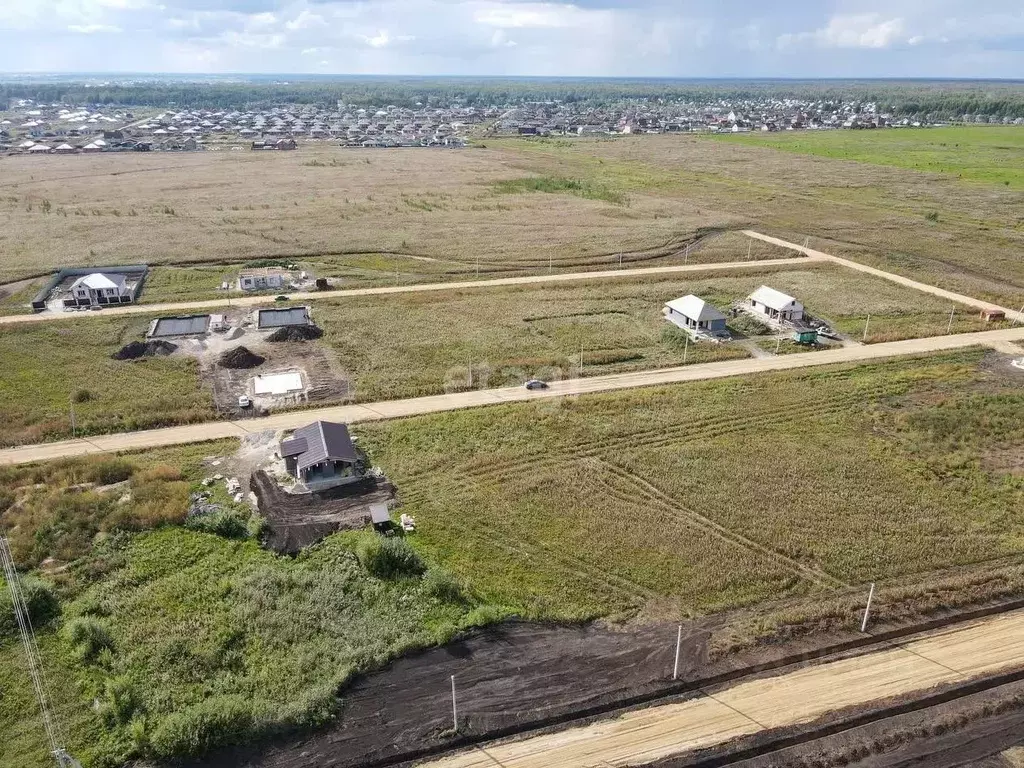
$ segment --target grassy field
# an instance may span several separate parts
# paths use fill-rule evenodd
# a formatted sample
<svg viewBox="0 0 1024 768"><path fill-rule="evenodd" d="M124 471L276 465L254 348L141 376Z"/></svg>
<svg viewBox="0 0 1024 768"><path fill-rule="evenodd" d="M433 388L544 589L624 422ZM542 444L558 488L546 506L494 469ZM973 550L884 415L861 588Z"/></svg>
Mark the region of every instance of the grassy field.
<svg viewBox="0 0 1024 768"><path fill-rule="evenodd" d="M558 618L643 614L674 618L782 598L809 596L816 601L873 582L915 577L919 585L937 572L1024 554L1024 526L1010 513L1024 501L1021 467L992 466L993 459L1024 449L1024 426L1013 415L1024 401L1024 381L1003 361L1001 373L981 364L984 352L967 351L935 357L595 396L561 402L474 410L361 427L362 439L399 487L406 511L417 518L416 546L466 579L485 598L531 616Z"/></svg>
<svg viewBox="0 0 1024 768"><path fill-rule="evenodd" d="M1019 213L1024 207L1024 191L995 182L968 183L947 175L790 152L754 144L694 136L662 136L596 140L515 140L487 143L517 157L516 165L541 177L574 178L628 195L633 207L656 204L702 217L738 218L753 228L799 243L809 236L811 246L962 293L1018 306L1024 303L1024 234ZM952 146L950 165L971 166L975 142L984 146L988 136L986 127L968 128L959 147ZM983 150L995 165L1013 166L1019 155L1019 142L999 144ZM884 142L900 143L901 130L875 133L874 152L884 152ZM833 132L839 142L854 133Z"/></svg>
<svg viewBox="0 0 1024 768"><path fill-rule="evenodd" d="M365 537L354 534L339 535L293 559L263 551L245 532L217 535L177 525L185 515L187 489L203 476L202 457L232 450L237 443L228 442L141 453L126 460L88 459L3 470L0 485L0 527L33 525L17 507L4 514L12 499L40 493L29 484L46 482L50 496L76 499L78 505L102 506L106 497L123 512L119 524L108 516L101 535L85 542L67 568L43 574L43 590L50 602L41 607L37 627L54 703L71 750L89 768L115 768L131 758L145 757L163 762L222 743L249 742L279 732L322 724L335 716L338 689L353 673L378 667L405 650L442 643L458 630L494 614L478 611L444 572L377 577L367 569ZM51 765L17 639L0 596L0 767L34 768ZM124 505L115 500L124 491L68 491L69 483L102 477L114 462L127 463L133 500ZM155 496L176 512L176 519L149 517ZM123 531L132 512L133 527L159 529L132 534ZM38 520L41 541L52 528Z"/></svg>
<svg viewBox="0 0 1024 768"><path fill-rule="evenodd" d="M267 553L253 541L258 519L228 526L183 518L188 494L211 469L208 460L234 450L234 441L144 452L121 458L91 457L0 470L0 526L10 533L22 566L43 565L29 580L49 679L75 682L54 687L55 706L73 752L92 768L114 768L135 757L163 761L231 741L250 741L329 722L337 712L337 691L352 675L381 665L406 650L442 643L460 629L513 614L539 619L673 619L735 609L712 642L715 654L818 627L853 613L866 581L879 581L879 615L908 615L1018 592L1024 582L1024 525L1013 513L1024 501L1024 378L991 353L971 350L929 357L472 410L358 427L361 444L397 484L403 511L417 516L417 532L406 540L422 555L382 561L375 535L336 534L294 559ZM49 762L8 610L0 597L0 768L41 768ZM387 577L388 562L405 564Z"/></svg>
<svg viewBox="0 0 1024 768"><path fill-rule="evenodd" d="M364 402L518 384L534 376L550 380L580 376L580 348L583 352L582 375L588 376L681 365L708 362L746 357L748 353L737 345L686 344L683 335L663 320L660 309L667 300L694 292L724 309L765 283L800 298L811 312L859 340L870 312L868 343L946 333L951 305L944 300L867 275L837 267L810 264L805 267L782 266L758 270L581 283L569 283L327 300L314 304L314 319L326 332L322 342L333 349L350 384L351 397ZM212 395L201 386L196 362L180 355L127 362L109 359L126 342L143 337L150 317L91 318L11 327L0 336L0 366L13 373L0 380L0 445L70 437L72 399L79 434L94 434L213 419ZM953 332L991 329L971 311L961 307L954 319Z"/></svg>
<svg viewBox="0 0 1024 768"><path fill-rule="evenodd" d="M765 146L789 152L903 168L1024 190L1024 128L1017 126L953 126L939 128L845 131L813 131L722 135L714 138L756 146Z"/></svg>
<svg viewBox="0 0 1024 768"><path fill-rule="evenodd" d="M724 310L763 283L801 298L809 312L861 340L867 313L871 314L868 343L946 333L951 305L943 300L861 273L823 265L780 267L756 273L725 273L637 280L519 287L494 291L473 291L349 299L317 305L315 320L326 330L325 342L335 349L352 378L356 399L373 401L469 389L469 366L473 367L473 387L513 385L531 377L562 378L579 375L579 358L582 345L585 376L679 365L683 362L684 341L659 314L665 301L694 292ZM689 345L687 364L748 356L739 346L703 344ZM954 320L953 332L987 329L974 312L961 307Z"/></svg>
<svg viewBox="0 0 1024 768"><path fill-rule="evenodd" d="M71 321L7 328L0 334L0 365L5 374L0 377L0 445L71 437L71 409L75 415L79 434L130 430L210 419L214 414L210 395L201 389L196 363L184 358L150 358L129 362L111 360L110 355L129 341L143 337L150 319L142 315L117 318L90 318L88 322Z"/></svg>
<svg viewBox="0 0 1024 768"><path fill-rule="evenodd" d="M606 140L487 140L487 146L458 152L342 152L330 146L306 147L295 153L142 154L4 159L0 193L2 282L61 265L148 261L152 264L235 263L278 256L324 262L325 272L355 281L419 280L418 273L455 271L496 273L594 267L632 260L672 264L681 244L720 228L754 227L798 242L811 235L813 245L969 294L1013 304L1024 290L1024 232L1019 228L1024 192L996 177L1019 165L1020 143L1012 129L977 127L952 135L928 131L917 150L905 146L913 132L894 131L800 135L800 141L873 142L867 150L874 157L940 157L932 162L976 180L968 184L951 175L779 150L766 146L688 136L648 136ZM415 263L410 255L440 260Z"/></svg>

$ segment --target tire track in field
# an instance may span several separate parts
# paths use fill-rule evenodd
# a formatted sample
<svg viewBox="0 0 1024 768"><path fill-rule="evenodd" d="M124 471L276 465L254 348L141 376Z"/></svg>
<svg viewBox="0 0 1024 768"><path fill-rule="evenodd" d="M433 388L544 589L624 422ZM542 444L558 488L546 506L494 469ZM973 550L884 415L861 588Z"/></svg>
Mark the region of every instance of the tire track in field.
<svg viewBox="0 0 1024 768"><path fill-rule="evenodd" d="M634 580L603 570L592 564L563 550L518 534L513 531L507 531L493 524L489 526L466 517L452 515L446 523L463 538L475 542L483 552L488 547L496 546L527 560L541 555L575 580L584 575L589 582L602 583L613 592L626 597L631 602L639 606L645 601L660 596L656 592ZM454 489L455 494L469 489ZM444 488L450 493L453 489L448 485Z"/></svg>
<svg viewBox="0 0 1024 768"><path fill-rule="evenodd" d="M540 468L553 468L570 462L600 457L611 475L630 486L634 493L675 519L703 531L731 545L766 558L802 579L821 587L832 589L848 586L842 581L821 570L805 565L681 505L662 491L608 458L607 453L642 443L644 448L658 448L683 440L688 443L743 432L755 426L784 421L792 422L832 412L851 402L857 402L887 391L886 387L880 385L850 393L844 393L801 406L771 408L752 414L708 418L700 422L647 429L621 435L613 441L596 440L579 445L569 453L545 458L525 458L508 461L476 471L463 469L460 475L445 481L425 473L410 480L401 493L410 503L425 499L432 490L469 494L482 482L499 480L504 475ZM563 569L584 574L617 592L633 598L654 597L658 594L637 582L591 565L578 558L539 543L534 544ZM529 557L531 550L495 538L492 532L462 519L463 525L457 527L478 544L500 546L507 551ZM616 491L613 484L604 481L595 473L601 483L616 497L628 503L636 503L626 492Z"/></svg>
<svg viewBox="0 0 1024 768"><path fill-rule="evenodd" d="M603 455L609 452L633 447L656 448L682 441L686 443L710 440L768 424L796 421L826 414L875 391L822 399L802 405L775 408L751 414L720 416L697 421L657 427L625 433L611 439L600 438L576 444L552 457L518 457L476 468L464 464L458 469L467 480L493 480L507 474L512 474L536 467L547 466L569 460ZM412 476L409 480L416 481L420 477Z"/></svg>
<svg viewBox="0 0 1024 768"><path fill-rule="evenodd" d="M705 531L713 534L727 542L770 559L782 565L801 577L819 586L831 589L849 587L850 585L817 568L805 565L720 524L693 510L681 505L650 482L634 474L624 467L606 459L604 467L610 474L628 483L635 493L650 503L679 519L689 520Z"/></svg>
<svg viewBox="0 0 1024 768"><path fill-rule="evenodd" d="M563 456L592 455L595 449L601 450L628 447L642 441L648 441L660 438L659 442L679 436L688 436L707 439L731 432L716 433L708 430L716 424L745 423L752 425L763 423L777 423L781 421L770 417L782 415L789 421L812 415L824 406L842 406L852 401L885 394L889 389L881 384L853 392L843 393L820 399L811 404L791 406L781 406L746 415L724 415L623 433L614 439L599 438L565 447L571 450ZM461 468L464 473L481 477L501 472L521 469L525 466L536 466L538 459L512 458L477 469L467 463ZM843 378L844 372L837 372L825 378ZM410 474L410 479L416 479L430 472Z"/></svg>

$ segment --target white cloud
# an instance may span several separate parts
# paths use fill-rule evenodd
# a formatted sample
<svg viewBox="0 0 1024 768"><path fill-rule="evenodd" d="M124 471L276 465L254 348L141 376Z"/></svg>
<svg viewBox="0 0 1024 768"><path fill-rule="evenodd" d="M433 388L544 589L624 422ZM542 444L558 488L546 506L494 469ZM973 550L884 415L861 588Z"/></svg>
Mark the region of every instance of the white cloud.
<svg viewBox="0 0 1024 768"><path fill-rule="evenodd" d="M783 5L756 0L381 0L0 0L0 70L46 69L91 70L99 59L125 71L190 71L283 72L321 71L325 59L352 73L640 76L986 76L1019 77L1024 70L1024 13L1019 0L815 0L791 0ZM104 36L123 29L115 51Z"/></svg>
<svg viewBox="0 0 1024 768"><path fill-rule="evenodd" d="M887 48L904 40L905 21L901 18L885 18L877 13L833 16L825 27L811 32L781 35L778 39L779 46L783 48L809 43L824 48L863 48L872 49Z"/></svg>
<svg viewBox="0 0 1024 768"><path fill-rule="evenodd" d="M102 33L111 34L123 32L122 28L112 25L100 24L74 25L68 25L68 30L80 34L95 34Z"/></svg>
<svg viewBox="0 0 1024 768"><path fill-rule="evenodd" d="M514 28L565 28L580 22L582 13L576 6L550 3L528 3L507 5L499 2L478 10L473 15L474 23L507 29Z"/></svg>

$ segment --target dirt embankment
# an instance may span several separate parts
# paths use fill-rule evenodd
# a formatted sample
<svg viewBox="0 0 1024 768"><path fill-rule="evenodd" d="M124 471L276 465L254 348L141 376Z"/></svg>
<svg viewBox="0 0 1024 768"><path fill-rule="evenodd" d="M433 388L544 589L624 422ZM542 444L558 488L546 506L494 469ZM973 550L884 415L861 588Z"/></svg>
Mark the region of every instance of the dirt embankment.
<svg viewBox="0 0 1024 768"><path fill-rule="evenodd" d="M212 756L195 765L204 768L349 768L407 764L402 762L495 738L607 716L618 708L642 706L675 694L693 695L699 689L772 673L784 667L855 654L873 644L886 643L923 631L1024 607L1024 601L1013 601L937 618L929 622L876 627L873 636L850 632L825 633L780 645L753 649L709 664L708 639L731 619L723 614L685 623L678 683L671 680L677 625L662 625L617 631L598 624L563 626L513 622L478 630L443 647L405 656L379 672L364 676L341 692L338 721L327 730L304 737L287 737L273 746ZM458 740L445 733L451 726L450 675L455 675L460 712Z"/></svg>
<svg viewBox="0 0 1024 768"><path fill-rule="evenodd" d="M620 697L626 692L655 690L671 675L676 639L676 626L616 632L596 625L560 626L510 622L478 630L448 645L405 656L381 672L363 677L342 692L342 705L336 724L326 731L258 751L224 753L198 763L204 768L358 768L396 759L422 747L446 743L440 734L451 727L451 675L455 675L460 712L460 732L488 733L562 715ZM685 635L680 674L691 674L704 660L707 631L694 624Z"/></svg>
<svg viewBox="0 0 1024 768"><path fill-rule="evenodd" d="M285 493L265 471L254 472L250 480L250 487L257 497L260 514L267 520L269 532L264 540L266 546L280 553L293 554L337 531L363 528L367 524L369 504L388 501L395 496L394 485L368 477L359 482L318 493L298 495Z"/></svg>

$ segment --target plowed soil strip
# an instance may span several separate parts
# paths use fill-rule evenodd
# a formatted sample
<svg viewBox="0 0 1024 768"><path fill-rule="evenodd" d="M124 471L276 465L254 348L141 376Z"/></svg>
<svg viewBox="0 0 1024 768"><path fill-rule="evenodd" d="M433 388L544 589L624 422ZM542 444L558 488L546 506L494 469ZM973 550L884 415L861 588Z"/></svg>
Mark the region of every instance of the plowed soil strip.
<svg viewBox="0 0 1024 768"><path fill-rule="evenodd" d="M781 675L749 681L698 699L626 713L618 718L519 741L497 744L422 764L424 768L577 768L638 765L701 748L721 744L742 735L810 722L832 711L914 693L1024 665L1024 612L1017 611L931 634L878 652L811 666Z"/></svg>

